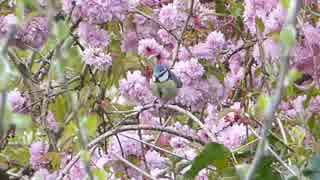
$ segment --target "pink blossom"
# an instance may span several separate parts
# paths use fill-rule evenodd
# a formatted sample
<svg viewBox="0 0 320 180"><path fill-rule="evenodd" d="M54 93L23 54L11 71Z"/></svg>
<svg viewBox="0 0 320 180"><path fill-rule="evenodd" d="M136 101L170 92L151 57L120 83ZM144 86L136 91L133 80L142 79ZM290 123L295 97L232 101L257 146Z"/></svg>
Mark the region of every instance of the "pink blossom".
<svg viewBox="0 0 320 180"><path fill-rule="evenodd" d="M240 81L243 79L245 74L244 75L245 70L241 65L241 57L238 55L234 55L230 60L229 64L230 71L225 78L224 81L225 86L227 90L229 90L236 86L240 85Z"/></svg>
<svg viewBox="0 0 320 180"><path fill-rule="evenodd" d="M158 35L162 42L164 44L170 47L167 47L173 49L175 47L176 43L176 41L174 37L166 31L164 29L160 29L158 32Z"/></svg>
<svg viewBox="0 0 320 180"><path fill-rule="evenodd" d="M81 10L81 4L82 4L84 0L63 0L62 8L65 13L69 15L70 14L73 21L74 22L78 21L83 15L82 11Z"/></svg>
<svg viewBox="0 0 320 180"><path fill-rule="evenodd" d="M226 41L224 35L225 34L221 34L223 33L216 31L212 31L214 32L211 32L208 36L206 40L207 45L208 43L209 48L214 49L216 49L218 51L224 49L226 46Z"/></svg>
<svg viewBox="0 0 320 180"><path fill-rule="evenodd" d="M146 77L142 75L140 71L136 71L132 72L127 72L127 78L125 79L120 80L120 86L119 84L120 93L129 100L135 102L143 104L152 102L153 100L153 96L149 87L149 82L148 82Z"/></svg>
<svg viewBox="0 0 320 180"><path fill-rule="evenodd" d="M203 42L196 45L192 48L192 52L194 56L200 59L206 59L211 61L211 63L214 63L216 58L221 51L226 48L227 45L225 39L224 35L221 32L213 31L208 36L206 40L207 41L203 43Z"/></svg>
<svg viewBox="0 0 320 180"><path fill-rule="evenodd" d="M44 142L39 141L32 144L31 143L30 149L30 153L31 155L30 160L30 164L31 164L33 169L38 170L41 168L45 168L48 164L49 163L47 159L46 161L46 154L47 154L49 150L49 146L48 144Z"/></svg>
<svg viewBox="0 0 320 180"><path fill-rule="evenodd" d="M11 106L13 112L18 113L28 113L30 110L29 103L30 105L29 99L26 97L22 95L22 93L16 90L12 91L8 94L8 100Z"/></svg>
<svg viewBox="0 0 320 180"><path fill-rule="evenodd" d="M153 115L151 111L150 110L148 111L143 111L143 112L139 114L139 119L141 124L149 125L151 126L155 126L155 127L160 125L160 118Z"/></svg>
<svg viewBox="0 0 320 180"><path fill-rule="evenodd" d="M215 57L216 53L213 49L211 49L207 43L200 43L198 44L193 47L192 48L192 54L199 59L215 60L216 56Z"/></svg>
<svg viewBox="0 0 320 180"><path fill-rule="evenodd" d="M95 25L89 24L85 22L81 22L79 25L79 32L80 40L90 47L95 48L106 48L109 44L109 36L107 32L107 31L104 30Z"/></svg>
<svg viewBox="0 0 320 180"><path fill-rule="evenodd" d="M43 168L40 169L34 173L33 178L32 176L31 180L56 180L58 174L56 172L52 173L50 173L47 169Z"/></svg>
<svg viewBox="0 0 320 180"><path fill-rule="evenodd" d="M198 61L197 59L193 58L189 61L180 61L175 64L174 68L174 72L182 81L184 85L189 85L193 82L201 80L205 72L204 68L203 67Z"/></svg>
<svg viewBox="0 0 320 180"><path fill-rule="evenodd" d="M311 112L318 113L320 112L320 96L316 96L316 97L312 99L310 103L308 108Z"/></svg>
<svg viewBox="0 0 320 180"><path fill-rule="evenodd" d="M86 48L83 53L82 56L83 59L86 64L94 67L100 70L108 70L108 69L112 64L112 57L108 54L103 51L103 49L97 48Z"/></svg>
<svg viewBox="0 0 320 180"><path fill-rule="evenodd" d="M110 1L100 0L86 0L82 2L81 7L82 16L89 22L95 24L102 24L112 20L112 13L110 8L111 6Z"/></svg>
<svg viewBox="0 0 320 180"><path fill-rule="evenodd" d="M49 111L47 115L46 122L47 120L46 124L48 128L49 129L54 132L57 133L59 131L59 127L53 113Z"/></svg>
<svg viewBox="0 0 320 180"><path fill-rule="evenodd" d="M148 150L150 151L147 151L145 155L146 159L147 162L149 167L153 169L157 168L162 169L166 167L166 163L167 159L163 157L161 157L160 153L157 153L159 152L152 150Z"/></svg>
<svg viewBox="0 0 320 180"><path fill-rule="evenodd" d="M40 49L46 42L48 38L49 34L49 29L48 18L46 17L42 17L38 16L40 17L33 17L30 21L23 25L21 29L17 32L17 37L16 37L19 42L17 45L22 48L29 48Z"/></svg>
<svg viewBox="0 0 320 180"><path fill-rule="evenodd" d="M164 47L157 43L155 39L144 39L139 41L138 50L138 54L147 57L153 56L151 57L156 57L158 60L163 61L169 57L169 53L164 49Z"/></svg>
<svg viewBox="0 0 320 180"><path fill-rule="evenodd" d="M295 118L304 114L305 110L304 105L304 101L306 100L306 96L299 96L294 99L290 101L286 102L283 102L280 107L285 113L287 115L292 118Z"/></svg>
<svg viewBox="0 0 320 180"><path fill-rule="evenodd" d="M302 28L302 30L305 36L305 42L310 45L318 45L320 47L319 43L320 41L320 27L314 27L310 24L305 24Z"/></svg>
<svg viewBox="0 0 320 180"><path fill-rule="evenodd" d="M135 140L133 140L136 139L140 139L137 133L135 132L130 132L126 133L123 133L124 137L120 134L119 133L118 138L114 136L112 139L108 149L110 154L117 154L122 156L122 155L126 158L128 158L130 156L141 157L142 155L141 143ZM124 136L127 136L132 137L130 138L128 138ZM131 138L134 138L135 139L131 139ZM119 142L118 140L119 137ZM122 152L121 150L122 148Z"/></svg>
<svg viewBox="0 0 320 180"><path fill-rule="evenodd" d="M210 174L208 170L204 169L200 171L196 177L195 180L209 180L209 174Z"/></svg>
<svg viewBox="0 0 320 180"><path fill-rule="evenodd" d="M70 180L68 179L77 180L81 180L86 179L87 175L85 167L85 164L80 160L78 160L71 168L64 178L63 180ZM61 166L62 168L66 166L68 162L72 159L72 156L70 155L64 155L64 157L62 159Z"/></svg>
<svg viewBox="0 0 320 180"><path fill-rule="evenodd" d="M286 16L287 18L287 13L285 9L279 4L278 5L275 9L273 9L268 18L265 22L265 32L268 33L276 31L280 31L285 21Z"/></svg>
<svg viewBox="0 0 320 180"><path fill-rule="evenodd" d="M148 6L152 7L156 6L160 4L160 0L140 0L140 3L146 6Z"/></svg>
<svg viewBox="0 0 320 180"><path fill-rule="evenodd" d="M186 61L190 60L192 56L191 57L191 53L186 49L188 48L183 47L179 49L178 55L178 59L182 61Z"/></svg>
<svg viewBox="0 0 320 180"><path fill-rule="evenodd" d="M245 0L244 20L244 21L251 33L255 34L256 32L256 19L259 18L264 22L266 21L268 15L272 10L272 9L276 7L278 3L278 0Z"/></svg>
<svg viewBox="0 0 320 180"><path fill-rule="evenodd" d="M186 148L186 147L188 143L189 142L185 139L180 137L174 137L170 139L170 143L169 141L171 147L175 149L177 149Z"/></svg>
<svg viewBox="0 0 320 180"><path fill-rule="evenodd" d="M172 4L169 4L162 7L159 14L159 21L167 27L168 29L173 30L183 26L187 16L184 12L179 12L177 8Z"/></svg>
<svg viewBox="0 0 320 180"><path fill-rule="evenodd" d="M218 116L218 112L216 108L212 105L208 106L207 111L208 111L208 115L205 120L205 125L209 129L210 129L212 133L216 135L216 142L223 144L228 148L230 149L234 149L240 146L244 141L247 135L247 128L245 124L246 120L246 118L241 116L240 114L242 110L241 109L240 103L236 102L230 108L235 112L231 112L226 115L222 118L220 119ZM198 136L203 140L206 142L210 142L208 136L204 130L200 130L199 132L198 130Z"/></svg>
<svg viewBox="0 0 320 180"><path fill-rule="evenodd" d="M235 149L240 146L244 141L246 138L247 131L247 127L242 124L241 125L237 124L235 124L231 126L219 133L217 138L219 143L221 143L225 146L230 149Z"/></svg>
<svg viewBox="0 0 320 180"><path fill-rule="evenodd" d="M127 52L137 52L138 40L137 33L135 32L128 32L123 35L123 38L121 43L121 47L122 51Z"/></svg>
<svg viewBox="0 0 320 180"><path fill-rule="evenodd" d="M10 29L16 27L17 23L17 19L15 15L13 14L9 14L5 16L0 16L0 39L1 39L7 36L9 32Z"/></svg>

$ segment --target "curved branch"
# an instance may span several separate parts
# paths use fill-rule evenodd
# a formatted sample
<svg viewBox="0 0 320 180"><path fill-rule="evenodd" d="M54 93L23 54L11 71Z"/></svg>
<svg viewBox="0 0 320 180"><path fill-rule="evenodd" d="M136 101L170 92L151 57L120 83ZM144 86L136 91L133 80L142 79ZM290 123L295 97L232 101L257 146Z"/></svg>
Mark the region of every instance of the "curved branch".
<svg viewBox="0 0 320 180"><path fill-rule="evenodd" d="M156 178L147 173L146 172L135 165L121 156L117 155L116 153L112 153L112 155L113 155L117 158L124 163L137 171L142 174L146 177L147 177L152 180L156 180Z"/></svg>
<svg viewBox="0 0 320 180"><path fill-rule="evenodd" d="M197 117L190 112L185 110L182 108L178 106L174 105L164 105L165 108L171 109L184 114L191 118L194 121L205 131L213 143L214 142L216 141L215 135L210 131L211 130L207 128Z"/></svg>
<svg viewBox="0 0 320 180"><path fill-rule="evenodd" d="M192 136L183 134L180 132L173 129L170 129L162 127L158 127L142 125L129 125L131 126L127 126L112 130L105 133L93 140L87 145L88 149L91 149L101 141L112 136L122 132L140 130L160 131L175 135L186 139L190 141L198 143L202 145L206 143L201 140ZM64 168L59 175L60 176L56 179L58 180L62 180L63 178L69 171L75 163L79 160L80 156L80 152L78 152L72 159Z"/></svg>

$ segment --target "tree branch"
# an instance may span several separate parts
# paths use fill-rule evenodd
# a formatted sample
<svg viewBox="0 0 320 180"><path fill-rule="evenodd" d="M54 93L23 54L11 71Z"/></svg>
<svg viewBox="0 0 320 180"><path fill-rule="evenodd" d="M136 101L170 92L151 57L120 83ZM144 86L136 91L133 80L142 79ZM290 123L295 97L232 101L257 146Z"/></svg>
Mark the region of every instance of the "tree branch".
<svg viewBox="0 0 320 180"><path fill-rule="evenodd" d="M112 153L113 157L114 156L124 163L137 171L142 174L146 177L150 178L148 179L156 180L156 178L147 173L146 172L135 165L121 156L117 155L116 153Z"/></svg>
<svg viewBox="0 0 320 180"><path fill-rule="evenodd" d="M256 171L264 155L265 147L266 147L267 137L269 133L269 131L272 127L272 124L277 108L281 101L282 95L284 88L284 83L289 67L289 49L285 50L281 59L280 58L281 66L280 73L278 82L273 97L274 98L270 105L267 108L264 118L264 126L262 130L262 134L255 155L253 162L246 176L245 180L250 180L254 178L255 171ZM294 26L296 23L296 18L298 15L301 5L301 0L292 0L294 1L289 1L292 3L290 8L291 12L288 12L288 15L286 21L285 26Z"/></svg>
<svg viewBox="0 0 320 180"><path fill-rule="evenodd" d="M177 43L175 51L172 57L173 58L172 60L173 62L171 68L175 65L176 62L178 57L179 51L181 44L183 41L183 36L186 30L193 13L194 5L194 0L191 0L191 2L189 10L189 14L188 16L182 32L181 33L180 37L181 38L177 39ZM188 50L190 54L192 53L190 52L192 51Z"/></svg>
<svg viewBox="0 0 320 180"><path fill-rule="evenodd" d="M211 130L207 128L197 117L190 112L185 110L182 108L178 106L174 105L164 105L165 108L171 109L184 114L191 118L194 121L205 131L213 143L214 142L216 141L215 135L210 131Z"/></svg>
<svg viewBox="0 0 320 180"><path fill-rule="evenodd" d="M198 138L188 135L183 134L180 132L173 129L166 128L162 127L157 127L142 125L133 125L131 126L127 126L116 129L111 130L101 135L89 143L87 147L90 149L94 147L96 145L101 141L112 136L122 132L140 130L160 131L175 135L186 139L190 141L198 143L205 146L205 142L204 142ZM79 151L73 158L64 168L61 172L57 180L62 180L63 178L77 161L79 160L80 156L80 152Z"/></svg>

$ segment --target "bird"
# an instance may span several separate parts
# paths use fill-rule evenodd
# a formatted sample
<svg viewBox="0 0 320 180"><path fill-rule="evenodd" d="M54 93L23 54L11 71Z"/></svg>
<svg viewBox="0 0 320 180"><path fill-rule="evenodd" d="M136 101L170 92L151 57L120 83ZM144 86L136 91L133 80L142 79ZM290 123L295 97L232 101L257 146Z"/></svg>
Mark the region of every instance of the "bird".
<svg viewBox="0 0 320 180"><path fill-rule="evenodd" d="M150 86L153 94L161 100L168 101L172 99L177 96L178 91L182 86L183 85L181 80L172 72L166 64L156 64L153 69L152 81L151 82Z"/></svg>

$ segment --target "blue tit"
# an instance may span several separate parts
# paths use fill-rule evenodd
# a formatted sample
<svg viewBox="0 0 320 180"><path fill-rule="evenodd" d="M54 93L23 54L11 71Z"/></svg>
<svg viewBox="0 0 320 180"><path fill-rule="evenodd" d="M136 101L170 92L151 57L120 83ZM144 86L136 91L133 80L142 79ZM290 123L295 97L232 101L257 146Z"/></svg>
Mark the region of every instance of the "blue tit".
<svg viewBox="0 0 320 180"><path fill-rule="evenodd" d="M178 91L178 89L182 87L182 83L181 81L166 65L162 64L156 64L154 67L153 72L153 76L151 84L151 89L153 94L163 100L167 101L173 98L177 95Z"/></svg>

